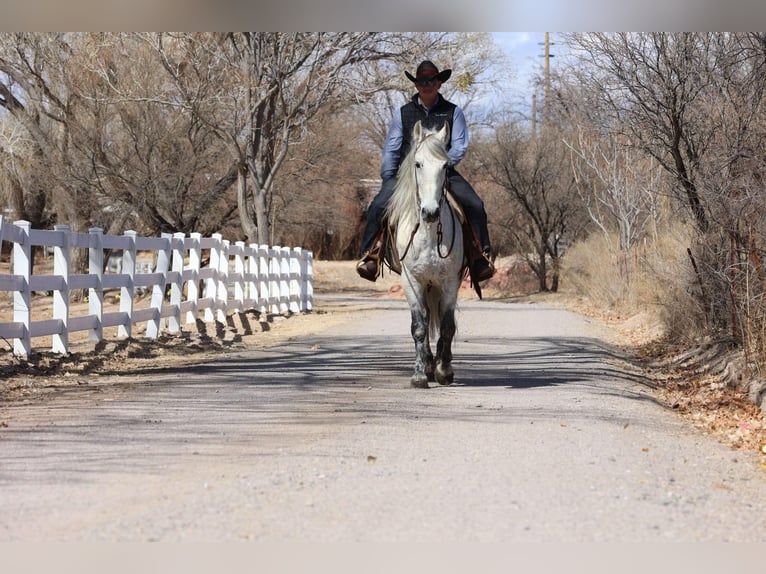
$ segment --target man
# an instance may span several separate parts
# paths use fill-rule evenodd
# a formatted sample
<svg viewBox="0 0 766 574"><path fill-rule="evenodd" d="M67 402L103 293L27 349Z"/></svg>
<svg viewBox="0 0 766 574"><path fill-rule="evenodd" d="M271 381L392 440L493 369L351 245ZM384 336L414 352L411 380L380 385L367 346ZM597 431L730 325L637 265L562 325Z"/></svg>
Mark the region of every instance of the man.
<svg viewBox="0 0 766 574"><path fill-rule="evenodd" d="M424 128L438 130L447 122L450 127L451 141L448 146L450 162L447 173L450 189L461 205L480 245L482 253L476 255L470 263L472 278L476 281L483 281L492 277L496 271L489 258L491 252L487 224L487 217L483 202L471 186L455 169L466 153L469 139L464 115L460 107L444 99L439 92L441 86L452 74L451 68L440 71L431 61L425 60L418 65L415 77L405 70L406 77L416 85L417 93L395 115L389 128L383 152L381 168L382 187L369 206L367 222L362 241L362 258L357 265L357 271L360 276L374 282L379 274L381 247L378 237L384 222L385 208L394 190L398 168L410 149L413 127L420 120Z"/></svg>

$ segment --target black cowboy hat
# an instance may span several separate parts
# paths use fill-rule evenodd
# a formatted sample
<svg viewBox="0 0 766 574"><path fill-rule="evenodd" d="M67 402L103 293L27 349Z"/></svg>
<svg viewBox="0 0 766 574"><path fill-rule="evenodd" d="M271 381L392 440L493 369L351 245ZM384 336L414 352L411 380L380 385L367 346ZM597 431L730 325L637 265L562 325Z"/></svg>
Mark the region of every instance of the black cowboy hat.
<svg viewBox="0 0 766 574"><path fill-rule="evenodd" d="M405 70L405 74L412 82L416 83L422 79L436 79L442 83L448 80L451 75L452 71L451 69L446 69L440 72L438 68L429 60L424 60L418 65L415 77Z"/></svg>

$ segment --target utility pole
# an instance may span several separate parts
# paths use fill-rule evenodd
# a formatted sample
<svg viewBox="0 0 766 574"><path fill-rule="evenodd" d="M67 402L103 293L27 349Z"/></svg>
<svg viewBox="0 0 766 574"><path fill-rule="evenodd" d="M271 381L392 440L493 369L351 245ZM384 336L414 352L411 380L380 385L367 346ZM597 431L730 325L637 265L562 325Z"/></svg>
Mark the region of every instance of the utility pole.
<svg viewBox="0 0 766 574"><path fill-rule="evenodd" d="M545 32L545 84L545 105L544 120L546 125L548 124L550 111L550 49L549 32Z"/></svg>
<svg viewBox="0 0 766 574"><path fill-rule="evenodd" d="M544 109L543 125L546 126L549 120L550 114L550 58L554 57L554 55L550 53L550 46L553 45L550 41L550 37L549 32L545 32L544 41L544 56L545 60L544 67L544 92L545 96Z"/></svg>

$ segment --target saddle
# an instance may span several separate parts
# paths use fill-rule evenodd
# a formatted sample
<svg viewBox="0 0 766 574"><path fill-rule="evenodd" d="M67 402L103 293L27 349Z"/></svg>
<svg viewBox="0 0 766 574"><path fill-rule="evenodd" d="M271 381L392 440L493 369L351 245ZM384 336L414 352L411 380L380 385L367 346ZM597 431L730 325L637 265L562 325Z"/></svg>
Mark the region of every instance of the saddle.
<svg viewBox="0 0 766 574"><path fill-rule="evenodd" d="M448 192L447 198L461 226L463 233L463 248L464 257L462 266L459 273L462 278L469 276L472 286L480 299L482 299L482 292L479 283L472 274L471 262L480 257L484 257L480 243L461 206L452 193ZM376 246L380 245L379 260L395 273L401 275L402 265L396 246L396 228L385 221L373 244ZM383 265L379 265L380 272L382 276ZM374 257L372 252L368 255ZM406 251L402 257L406 257Z"/></svg>

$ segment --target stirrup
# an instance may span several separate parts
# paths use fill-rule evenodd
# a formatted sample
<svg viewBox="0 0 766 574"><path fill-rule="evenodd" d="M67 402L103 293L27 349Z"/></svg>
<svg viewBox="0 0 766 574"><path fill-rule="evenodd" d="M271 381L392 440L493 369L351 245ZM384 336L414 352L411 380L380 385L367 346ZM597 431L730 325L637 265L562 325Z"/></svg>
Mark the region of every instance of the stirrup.
<svg viewBox="0 0 766 574"><path fill-rule="evenodd" d="M496 268L486 253L482 253L481 257L475 259L471 264L471 277L475 283L482 282L490 279L496 274Z"/></svg>
<svg viewBox="0 0 766 574"><path fill-rule="evenodd" d="M357 273L363 278L373 282L381 275L384 252L384 247L386 239L387 226L383 226L374 239L372 247L368 251L364 253L361 260L357 263L356 268Z"/></svg>
<svg viewBox="0 0 766 574"><path fill-rule="evenodd" d="M359 276L374 283L380 274L380 267L378 259L374 258L368 254L356 264L356 270Z"/></svg>

